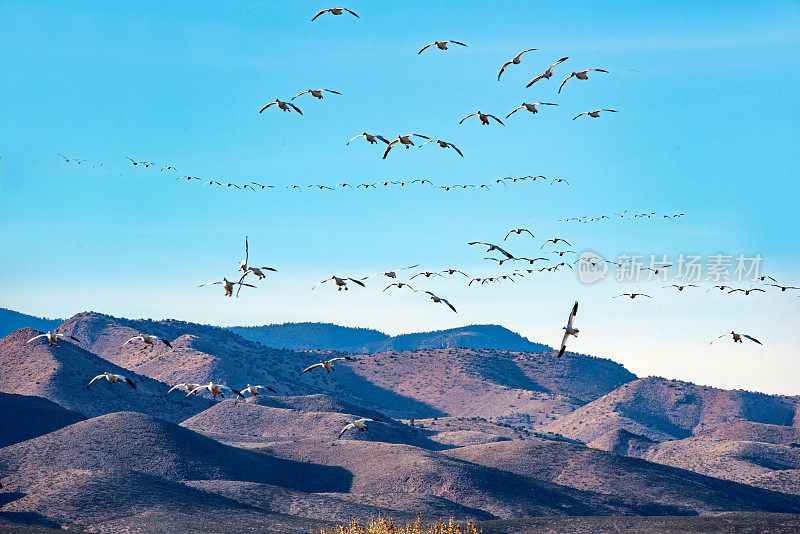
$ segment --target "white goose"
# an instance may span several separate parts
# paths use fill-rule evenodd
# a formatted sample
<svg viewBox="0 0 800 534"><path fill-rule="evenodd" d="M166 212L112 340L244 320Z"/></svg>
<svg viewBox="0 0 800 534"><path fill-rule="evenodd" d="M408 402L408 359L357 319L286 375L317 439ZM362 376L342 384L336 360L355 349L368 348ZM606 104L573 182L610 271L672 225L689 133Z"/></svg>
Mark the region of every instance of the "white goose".
<svg viewBox="0 0 800 534"><path fill-rule="evenodd" d="M719 339L730 335L735 343L743 343L742 338L746 338L760 345L763 345L760 341L749 335L740 333L736 333L733 331L721 335L716 339ZM709 343L711 344L717 340L713 340Z"/></svg>
<svg viewBox="0 0 800 534"><path fill-rule="evenodd" d="M480 242L469 242L468 245L472 245L485 246L487 247L487 253L496 250L502 254L508 259L514 259L515 257L510 253L498 246L490 243Z"/></svg>
<svg viewBox="0 0 800 534"><path fill-rule="evenodd" d="M125 383L131 387L135 389L136 387L132 380L122 375L109 373L107 372L93 378L86 387L89 388L96 380L104 378L113 383Z"/></svg>
<svg viewBox="0 0 800 534"><path fill-rule="evenodd" d="M345 11L349 13L357 18L360 18L355 12L343 7L339 7L337 8L332 8L324 9L318 12L310 21L314 21L318 17L323 14L327 12L333 15L341 15Z"/></svg>
<svg viewBox="0 0 800 534"><path fill-rule="evenodd" d="M197 287L202 287L210 285L215 285L222 284L224 289L227 297L232 297L233 293L233 289L234 285L246 286L255 288L256 286L248 284L241 282L231 282L224 278L221 281L209 282L200 285Z"/></svg>
<svg viewBox="0 0 800 534"><path fill-rule="evenodd" d="M296 106L290 102L279 101L281 100L277 99L276 100L265 105L258 113L263 113L263 111L270 107L274 105L280 109L284 111L291 111L292 109L301 115L302 115L302 111Z"/></svg>
<svg viewBox="0 0 800 534"><path fill-rule="evenodd" d="M333 280L337 287L338 291L348 290L347 283L349 280L363 287L366 287L362 282L356 279L347 277L338 277L334 275L317 283L312 289L313 290L318 286L329 281Z"/></svg>
<svg viewBox="0 0 800 534"><path fill-rule="evenodd" d="M550 79L554 74L552 69L561 63L570 58L567 57L563 57L552 65L542 74L536 77L530 82L525 87L529 87L538 81L542 79Z"/></svg>
<svg viewBox="0 0 800 534"><path fill-rule="evenodd" d="M385 159L392 147L398 144L401 144L407 149L414 145L413 141L410 137L414 136L429 140L430 138L424 135L413 133L404 135L399 135L398 138L390 142L387 147L383 156L383 159Z"/></svg>
<svg viewBox="0 0 800 534"><path fill-rule="evenodd" d="M455 150L463 158L463 153L452 143L441 140L435 140L431 139L431 140L426 141L420 145L420 148L426 144L433 142L437 143L439 147L444 148L451 148Z"/></svg>
<svg viewBox="0 0 800 534"><path fill-rule="evenodd" d="M378 140L382 141L388 145L389 141L384 138L383 136L375 134L368 134L367 132L363 132L363 133L356 136L351 139L346 144L347 147L352 141L361 137L365 138L366 141L371 144L376 144Z"/></svg>
<svg viewBox="0 0 800 534"><path fill-rule="evenodd" d="M441 50L448 50L447 44L450 43L457 44L466 47L467 45L461 42L449 40L443 41L435 41L424 46L417 54L420 54L429 47L434 46Z"/></svg>
<svg viewBox="0 0 800 534"><path fill-rule="evenodd" d="M461 124L468 118L473 116L477 116L480 120L483 125L490 125L489 117L495 120L502 125L504 125L504 123L494 115L482 113L480 110L476 112L468 115L464 117L460 120L459 124Z"/></svg>
<svg viewBox="0 0 800 534"><path fill-rule="evenodd" d="M208 390L212 394L212 398L216 399L217 395L218 395L224 398L224 392L229 391L233 393L238 398L244 398L241 392L224 385L216 384L212 381L205 385L201 385L198 387L192 389L186 396L187 397L200 391L204 390Z"/></svg>
<svg viewBox="0 0 800 534"><path fill-rule="evenodd" d="M329 92L334 94L341 95L341 93L337 91L328 89L310 89L297 94L292 99L292 100L306 93L310 94L318 99L323 99L323 92Z"/></svg>
<svg viewBox="0 0 800 534"><path fill-rule="evenodd" d="M201 386L201 384L193 383L178 383L173 386L167 391L166 395L177 389L183 390L189 392Z"/></svg>
<svg viewBox="0 0 800 534"><path fill-rule="evenodd" d="M160 341L164 343L167 347L172 348L171 343L167 340L154 335L143 334L139 334L127 340L122 346L123 347L129 343L136 341L142 341L145 345L151 347L149 348L154 348L154 343Z"/></svg>
<svg viewBox="0 0 800 534"><path fill-rule="evenodd" d="M534 48L524 50L516 55L513 59L503 64L498 74L498 82L501 76L506 68L507 67L513 64L516 65L520 63L522 55L528 52L538 50Z"/></svg>
<svg viewBox="0 0 800 534"><path fill-rule="evenodd" d="M381 422L379 419L371 418L361 418L345 425L337 437L339 440L345 432L350 429L358 429L362 431L368 430L365 423L370 421Z"/></svg>
<svg viewBox="0 0 800 534"><path fill-rule="evenodd" d="M318 363L310 366L303 370L300 374L301 375L305 373L318 367L322 368L328 373L335 370L332 364L337 361L344 361L342 360L354 361L355 359L349 356L343 357L338 357L330 359L325 361L321 361Z"/></svg>
<svg viewBox="0 0 800 534"><path fill-rule="evenodd" d="M374 273L363 278L360 280L365 280L372 277L376 276L380 276L382 275L389 278L393 279L397 278L397 272L400 271L414 268L418 267L418 263L414 265L400 268L389 271Z"/></svg>
<svg viewBox="0 0 800 534"><path fill-rule="evenodd" d="M270 387L261 385L252 385L248 384L247 388L244 388L240 393L249 393L254 396L258 396L259 392L258 390L262 388L270 391L277 394L277 391Z"/></svg>
<svg viewBox="0 0 800 534"><path fill-rule="evenodd" d="M564 353L566 348L566 344L568 340L569 336L577 336L580 330L574 327L574 321L577 314L578 307L578 303L576 300L569 316L567 325L563 328L565 331L560 347L557 357L562 357Z"/></svg>
<svg viewBox="0 0 800 534"><path fill-rule="evenodd" d="M46 338L50 345L55 345L60 348L58 341L59 338L64 339L70 339L76 342L81 342L73 336L68 335L49 331L48 332L35 336L27 341L27 344L37 339L42 338Z"/></svg>
<svg viewBox="0 0 800 534"><path fill-rule="evenodd" d="M442 303L449 307L455 314L457 311L453 305L446 299L439 297L430 291L414 290L416 292L422 292L430 296L431 300L435 303Z"/></svg>
<svg viewBox="0 0 800 534"><path fill-rule="evenodd" d="M564 85L569 79L574 78L581 80L588 80L588 72L592 71L608 73L608 71L603 69L584 69L586 70L571 73L561 84L559 88L558 93L560 93Z"/></svg>
<svg viewBox="0 0 800 534"><path fill-rule="evenodd" d="M535 106L547 105L550 106L557 106L558 104L544 102L528 103L523 103L508 114L506 118L508 118L517 111L524 108L525 110L529 111L533 114L539 113Z"/></svg>
<svg viewBox="0 0 800 534"><path fill-rule="evenodd" d="M574 120L583 115L587 115L593 118L598 118L601 112L613 112L615 113L619 111L612 109L601 109L603 108L592 111L582 112L575 116L572 120Z"/></svg>

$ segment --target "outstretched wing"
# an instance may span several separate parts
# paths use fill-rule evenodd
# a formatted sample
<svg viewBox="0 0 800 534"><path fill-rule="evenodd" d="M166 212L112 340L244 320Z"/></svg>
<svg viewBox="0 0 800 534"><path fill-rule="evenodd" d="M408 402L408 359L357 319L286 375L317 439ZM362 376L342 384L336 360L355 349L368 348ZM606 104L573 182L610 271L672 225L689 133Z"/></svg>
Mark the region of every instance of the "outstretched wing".
<svg viewBox="0 0 800 534"><path fill-rule="evenodd" d="M313 21L317 18L322 14L331 10L328 9L324 9L320 11L310 20Z"/></svg>
<svg viewBox="0 0 800 534"><path fill-rule="evenodd" d="M318 363L313 365L312 365L303 370L300 374L301 375L317 367L321 367L322 365L322 363Z"/></svg>
<svg viewBox="0 0 800 534"><path fill-rule="evenodd" d="M423 52L423 51L431 46L432 46L436 43L430 43L426 45L417 53L420 54Z"/></svg>
<svg viewBox="0 0 800 534"><path fill-rule="evenodd" d="M558 92L560 95L561 90L566 82L571 78L574 76L572 74L566 78L561 84L559 88Z"/></svg>
<svg viewBox="0 0 800 534"><path fill-rule="evenodd" d="M86 387L87 389L97 380L101 378L103 378L106 376L103 374L99 375L98 375L92 379Z"/></svg>
<svg viewBox="0 0 800 534"><path fill-rule="evenodd" d="M574 320L577 314L578 308L578 303L576 300L570 314L567 325L569 329L573 328L573 326Z"/></svg>
<svg viewBox="0 0 800 534"><path fill-rule="evenodd" d="M337 439L340 439L341 437L348 429L355 428L355 427L352 423L348 423L340 432L338 436L337 435Z"/></svg>
<svg viewBox="0 0 800 534"><path fill-rule="evenodd" d="M459 124L463 123L464 121L465 120L470 117L473 116L477 115L477 113L473 113L464 117L460 120Z"/></svg>
<svg viewBox="0 0 800 534"><path fill-rule="evenodd" d="M758 340L746 334L742 334L742 337L749 339L754 342L761 345L762 343Z"/></svg>
<svg viewBox="0 0 800 534"><path fill-rule="evenodd" d="M299 93L292 97L292 101L293 100L298 97L302 95L310 92L310 90L307 90L300 93Z"/></svg>
<svg viewBox="0 0 800 534"><path fill-rule="evenodd" d="M498 81L499 81L501 76L505 69L508 65L512 64L512 61L508 61L502 66L498 74Z"/></svg>
<svg viewBox="0 0 800 534"><path fill-rule="evenodd" d="M27 343L29 343L37 339L42 338L47 336L47 334L40 334L28 340Z"/></svg>
<svg viewBox="0 0 800 534"><path fill-rule="evenodd" d="M288 105L292 107L295 111L302 115L303 114L301 110L295 105L290 102L287 102Z"/></svg>

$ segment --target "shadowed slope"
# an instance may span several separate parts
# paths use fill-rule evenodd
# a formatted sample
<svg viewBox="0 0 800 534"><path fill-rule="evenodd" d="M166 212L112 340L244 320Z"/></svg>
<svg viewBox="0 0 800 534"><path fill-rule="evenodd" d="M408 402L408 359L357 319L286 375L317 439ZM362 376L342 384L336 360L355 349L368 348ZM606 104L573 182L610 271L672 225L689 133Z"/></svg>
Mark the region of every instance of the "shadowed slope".
<svg viewBox="0 0 800 534"><path fill-rule="evenodd" d="M83 415L64 408L44 398L33 396L0 393L0 437L0 448L48 433L85 419Z"/></svg>

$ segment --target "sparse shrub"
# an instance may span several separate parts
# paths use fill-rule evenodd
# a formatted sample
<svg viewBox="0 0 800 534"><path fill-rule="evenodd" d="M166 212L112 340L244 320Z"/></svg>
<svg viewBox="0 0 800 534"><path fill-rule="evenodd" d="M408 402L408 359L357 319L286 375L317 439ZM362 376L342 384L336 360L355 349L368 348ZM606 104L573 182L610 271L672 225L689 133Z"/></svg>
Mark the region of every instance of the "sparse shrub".
<svg viewBox="0 0 800 534"><path fill-rule="evenodd" d="M390 517L380 517L376 519L370 519L368 523L363 524L354 519L346 525L341 525L334 527L323 527L317 534L480 534L482 531L471 520L465 524L457 524L451 517L447 522L443 521L432 523L424 524L421 515L412 523L397 526Z"/></svg>

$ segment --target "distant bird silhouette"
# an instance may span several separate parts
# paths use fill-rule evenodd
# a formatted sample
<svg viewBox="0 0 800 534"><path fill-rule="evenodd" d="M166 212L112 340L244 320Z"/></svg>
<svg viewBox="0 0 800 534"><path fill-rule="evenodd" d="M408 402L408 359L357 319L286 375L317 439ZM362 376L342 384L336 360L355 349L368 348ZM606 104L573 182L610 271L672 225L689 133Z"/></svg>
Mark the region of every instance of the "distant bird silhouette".
<svg viewBox="0 0 800 534"><path fill-rule="evenodd" d="M505 118L508 118L520 109L524 109L531 112L533 115L539 112L536 106L546 105L551 106L557 106L558 104L542 102L537 102L535 103L523 103L519 106L510 112Z"/></svg>
<svg viewBox="0 0 800 534"><path fill-rule="evenodd" d="M612 112L616 113L618 111L611 109L596 109L598 110L584 112L580 113L574 117L573 117L572 121L583 115L587 115L590 117L594 118L598 118L601 112Z"/></svg>
<svg viewBox="0 0 800 534"><path fill-rule="evenodd" d="M350 429L358 429L362 431L368 430L365 423L370 421L381 422L379 419L371 418L361 418L345 425L337 437L339 440L345 432Z"/></svg>
<svg viewBox="0 0 800 534"><path fill-rule="evenodd" d="M496 250L502 254L509 259L514 259L515 257L510 253L506 251L500 247L494 244L482 242L469 242L468 245L472 245L485 246L487 247L487 253Z"/></svg>
<svg viewBox="0 0 800 534"><path fill-rule="evenodd" d="M742 338L746 338L760 345L763 345L760 341L751 336L746 334L736 333L733 331L721 335L716 339L720 339L730 335L735 343L743 343ZM711 344L716 340L712 340L709 344Z"/></svg>
<svg viewBox="0 0 800 534"><path fill-rule="evenodd" d="M206 384L192 389L185 397L188 397L201 391L205 390L209 391L214 399L219 395L224 398L224 391L230 391L238 398L244 398L241 392L224 385L218 384L214 384L213 381Z"/></svg>
<svg viewBox="0 0 800 534"><path fill-rule="evenodd" d="M533 239L534 235L526 228L516 228L518 229L513 229L508 232L504 238L504 241L508 239L509 236L513 233L517 235L519 235L523 232L525 232L529 234Z"/></svg>
<svg viewBox="0 0 800 534"><path fill-rule="evenodd" d="M324 369L328 373L335 371L333 363L337 361L355 361L355 359L349 356L343 357L337 357L314 364L310 366L303 370L300 374L301 375L318 367Z"/></svg>
<svg viewBox="0 0 800 534"><path fill-rule="evenodd" d="M439 147L444 148L451 148L455 150L463 158L463 153L452 143L441 140L435 140L431 139L431 140L426 141L420 145L420 148L426 144L433 142L437 143Z"/></svg>
<svg viewBox="0 0 800 534"><path fill-rule="evenodd" d="M493 119L502 125L504 125L504 123L494 115L482 113L480 110L476 112L468 115L464 117L460 120L459 124L461 124L468 118L473 116L477 116L480 120L483 125L490 125L489 117Z"/></svg>
<svg viewBox="0 0 800 534"><path fill-rule="evenodd" d="M277 99L276 100L265 105L258 113L263 113L263 111L270 107L274 105L280 109L284 111L291 111L292 109L301 115L302 115L302 111L296 106L290 102L279 101L281 100Z"/></svg>
<svg viewBox="0 0 800 534"><path fill-rule="evenodd" d="M426 294L430 296L431 300L435 303L442 303L449 307L453 312L457 313L456 308L446 299L439 297L430 291L419 290L415 290L415 292L421 292Z"/></svg>
<svg viewBox="0 0 800 534"><path fill-rule="evenodd" d="M556 62L552 65L542 74L536 77L525 86L529 87L538 81L542 79L550 79L554 74L552 69L561 63L570 58L567 57L563 57Z"/></svg>
<svg viewBox="0 0 800 534"><path fill-rule="evenodd" d="M227 297L233 297L233 286L237 285L256 288L256 286L248 284L241 282L231 282L224 278L221 281L209 282L200 285L197 287L202 287L210 285L215 285L222 284L224 289Z"/></svg>
<svg viewBox="0 0 800 534"><path fill-rule="evenodd" d="M581 80L588 80L588 72L594 71L608 73L608 71L603 69L586 69L584 70L571 73L561 84L559 88L558 93L560 93L562 88L569 79L574 78Z"/></svg>
<svg viewBox="0 0 800 534"><path fill-rule="evenodd" d="M323 99L323 92L329 92L334 94L341 95L341 93L337 91L328 89L310 89L297 94L293 98L292 96L292 100L304 94L310 94L314 97L318 99Z"/></svg>
<svg viewBox="0 0 800 534"><path fill-rule="evenodd" d="M397 277L397 272L418 267L418 263L414 265L395 269L392 270L374 273L363 278L360 280L365 280L372 277L382 275L394 279Z"/></svg>
<svg viewBox="0 0 800 534"><path fill-rule="evenodd" d="M170 348L172 348L171 343L167 340L154 335L143 334L139 334L127 340L122 346L124 346L134 341L142 341L147 347L153 348L155 342L161 341L165 345Z"/></svg>
<svg viewBox="0 0 800 534"><path fill-rule="evenodd" d="M534 48L530 48L532 49L527 49L522 51L516 55L513 59L503 64L498 74L498 82L501 76L506 68L512 64L516 65L520 63L522 55L528 52L538 50Z"/></svg>
<svg viewBox="0 0 800 534"><path fill-rule="evenodd" d="M557 356L558 358L562 357L565 351L567 342L570 336L577 336L580 330L574 327L574 321L577 314L578 308L578 303L576 300L575 302L569 316L567 324L565 327L562 327L565 332L560 345L560 349Z"/></svg>
<svg viewBox="0 0 800 534"><path fill-rule="evenodd" d="M109 373L107 372L93 378L86 387L88 389L96 380L104 378L112 383L124 383L135 389L136 387L133 381L122 375Z"/></svg>
<svg viewBox="0 0 800 534"><path fill-rule="evenodd" d="M347 283L348 281L352 281L354 283L363 287L366 287L362 282L356 279L347 277L338 277L334 275L317 283L312 289L313 290L318 286L329 281L333 281L337 287L338 291L348 290Z"/></svg>
<svg viewBox="0 0 800 534"><path fill-rule="evenodd" d="M362 137L364 137L366 141L372 144L376 144L378 140L379 140L389 145L389 141L384 138L383 136L375 134L369 134L365 132L354 137L347 142L346 146L356 139Z"/></svg>
<svg viewBox="0 0 800 534"><path fill-rule="evenodd" d="M630 299L634 299L638 296L642 296L650 298L652 298L651 296L646 294L640 293L622 293L611 298L618 298L616 297L626 296L630 298Z"/></svg>
<svg viewBox="0 0 800 534"><path fill-rule="evenodd" d="M354 12L346 8L339 7L337 8L330 8L324 9L318 12L310 21L314 21L316 18L325 13L330 13L333 15L341 15L345 11L349 13L357 18L361 18Z"/></svg>
<svg viewBox="0 0 800 534"><path fill-rule="evenodd" d="M420 54L429 47L434 46L441 50L446 50L448 49L447 45L450 43L457 44L466 47L467 45L461 42L449 40L443 41L435 41L424 46L417 54Z"/></svg>

